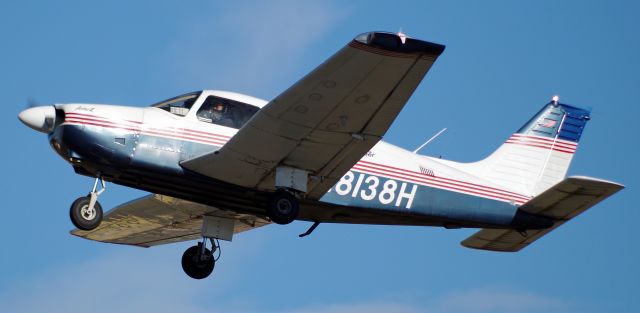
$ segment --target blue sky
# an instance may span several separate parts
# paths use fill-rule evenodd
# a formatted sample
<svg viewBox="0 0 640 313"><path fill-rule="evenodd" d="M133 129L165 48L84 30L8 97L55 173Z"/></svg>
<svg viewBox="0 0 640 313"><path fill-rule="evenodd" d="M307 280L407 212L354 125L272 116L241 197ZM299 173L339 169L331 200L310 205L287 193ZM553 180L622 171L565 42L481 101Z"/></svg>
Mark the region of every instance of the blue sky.
<svg viewBox="0 0 640 313"><path fill-rule="evenodd" d="M5 138L0 185L4 202L2 208L0 286L0 312L152 311L157 312L315 312L637 312L640 308L640 249L636 241L638 180L636 119L640 114L640 21L640 5L630 1L434 1L394 1L390 3L321 1L224 2L202 1L64 1L7 1L0 2L0 93L4 103L0 126ZM588 125L569 173L605 178L626 184L627 188L519 253L503 254L464 249L458 244L475 230L448 230L432 228L340 225L321 225L310 238L296 238L308 225L299 221L284 227L274 225L236 236L232 244L223 243L223 256L211 278L197 282L184 276L178 260L188 243L145 249L96 243L69 236L68 206L75 198L88 192L93 181L75 174L50 148L44 135L24 127L15 117L28 103L80 102L145 105L185 92L201 89L224 89L272 99L361 32L373 30L397 31L401 29L410 36L445 44L447 48L386 135L385 140L411 150L445 126L450 129L422 152L460 161L476 161L491 152L556 93L563 102L593 108L592 120ZM107 209L145 193L110 184L100 203Z"/></svg>

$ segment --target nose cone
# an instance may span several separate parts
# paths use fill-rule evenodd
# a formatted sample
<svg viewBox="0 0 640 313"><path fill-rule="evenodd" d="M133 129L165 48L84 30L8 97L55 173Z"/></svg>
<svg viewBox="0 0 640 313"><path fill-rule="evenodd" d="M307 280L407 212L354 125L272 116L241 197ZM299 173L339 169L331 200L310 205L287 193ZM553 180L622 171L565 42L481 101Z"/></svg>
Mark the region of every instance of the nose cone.
<svg viewBox="0 0 640 313"><path fill-rule="evenodd" d="M18 117L22 123L37 131L45 133L49 133L53 131L55 125L56 111L54 106L41 106L27 109L21 112Z"/></svg>

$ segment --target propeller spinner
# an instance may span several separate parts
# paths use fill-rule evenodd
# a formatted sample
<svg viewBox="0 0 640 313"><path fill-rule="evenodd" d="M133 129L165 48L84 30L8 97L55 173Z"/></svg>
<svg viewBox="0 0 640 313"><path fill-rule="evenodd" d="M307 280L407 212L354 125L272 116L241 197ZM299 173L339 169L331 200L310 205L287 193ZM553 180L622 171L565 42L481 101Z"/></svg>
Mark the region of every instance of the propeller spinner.
<svg viewBox="0 0 640 313"><path fill-rule="evenodd" d="M46 133L50 133L54 130L56 123L56 108L53 106L39 106L37 107L33 107L22 111L18 116L21 122L33 129L40 132Z"/></svg>

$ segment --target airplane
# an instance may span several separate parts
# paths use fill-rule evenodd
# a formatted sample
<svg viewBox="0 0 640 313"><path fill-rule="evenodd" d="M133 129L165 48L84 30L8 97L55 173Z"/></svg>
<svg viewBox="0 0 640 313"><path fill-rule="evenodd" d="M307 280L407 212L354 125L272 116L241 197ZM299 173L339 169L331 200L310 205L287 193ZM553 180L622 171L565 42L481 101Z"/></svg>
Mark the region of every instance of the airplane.
<svg viewBox="0 0 640 313"><path fill-rule="evenodd" d="M301 237L311 234L320 223L433 226L448 228L482 228L461 243L464 247L505 252L518 251L623 188L622 184L583 176L565 177L590 114L589 110L562 103L555 97L485 159L470 164L421 155L380 140L431 67L444 50L446 46L408 37L404 33L369 32L359 35L322 64L271 101L226 91L206 90L184 94L146 107L135 107L81 103L58 104L29 108L19 113L19 119L30 128L47 134L50 145L78 174L96 178L89 194L74 201L69 212L76 236L101 242L147 247L197 239L197 244L185 250L181 261L184 272L195 280L210 276L220 255L219 240L231 241L235 234L271 224L286 224L299 220L314 223ZM97 199L106 189L106 181L147 191L151 194L120 205L105 214Z"/></svg>

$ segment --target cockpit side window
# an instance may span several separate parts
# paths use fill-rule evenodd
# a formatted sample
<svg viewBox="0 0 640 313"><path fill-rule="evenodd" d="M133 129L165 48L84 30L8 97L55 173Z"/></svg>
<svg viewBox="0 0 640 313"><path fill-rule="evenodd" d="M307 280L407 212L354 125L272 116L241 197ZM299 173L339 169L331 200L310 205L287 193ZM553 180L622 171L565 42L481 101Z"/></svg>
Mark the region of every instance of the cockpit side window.
<svg viewBox="0 0 640 313"><path fill-rule="evenodd" d="M152 106L159 108L176 115L182 116L186 116L198 97L200 93L192 93L176 97L154 105Z"/></svg>
<svg viewBox="0 0 640 313"><path fill-rule="evenodd" d="M198 120L223 126L239 129L258 111L257 107L244 103L214 96L208 96L196 114Z"/></svg>

